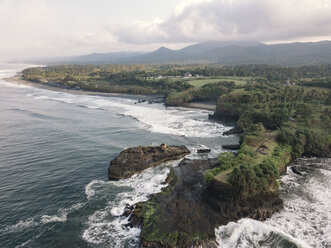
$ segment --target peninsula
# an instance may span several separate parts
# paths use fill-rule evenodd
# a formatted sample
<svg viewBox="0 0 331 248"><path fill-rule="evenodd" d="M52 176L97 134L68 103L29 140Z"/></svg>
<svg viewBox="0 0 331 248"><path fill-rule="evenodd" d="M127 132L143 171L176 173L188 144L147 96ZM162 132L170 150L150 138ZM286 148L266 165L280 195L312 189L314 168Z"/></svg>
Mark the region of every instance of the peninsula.
<svg viewBox="0 0 331 248"><path fill-rule="evenodd" d="M282 201L279 197L279 178L286 170L287 165L301 156L312 156L331 157L331 70L330 66L285 67L261 65L227 66L179 65L109 65L87 66L56 66L24 69L22 79L44 85L51 85L68 89L102 92L139 94L162 94L165 98L165 104L169 106L184 106L189 103L202 102L215 103L216 108L211 118L221 121L225 118L232 118L238 126L233 132L242 131L238 153L223 152L216 159L206 160L183 160L178 167L173 169L167 179L168 186L160 193L152 196L147 202L143 202L129 208L126 213L131 219L131 226L141 226L141 242L146 247L215 247L214 227L245 217L263 220L271 216L274 212L282 209ZM137 167L130 175L165 159L167 146L160 147L138 148L143 151L141 158L151 163L137 163ZM132 156L130 149L121 153L120 157L111 162L109 169L109 179L121 179L128 168L125 163L119 163L123 158ZM177 158L188 153L183 147Z"/></svg>

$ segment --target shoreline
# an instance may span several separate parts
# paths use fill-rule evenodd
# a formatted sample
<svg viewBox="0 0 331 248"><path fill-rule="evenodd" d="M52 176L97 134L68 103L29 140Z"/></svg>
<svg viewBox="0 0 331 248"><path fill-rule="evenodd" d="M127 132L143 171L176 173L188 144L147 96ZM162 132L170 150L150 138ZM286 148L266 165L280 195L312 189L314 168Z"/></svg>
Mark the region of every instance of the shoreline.
<svg viewBox="0 0 331 248"><path fill-rule="evenodd" d="M198 109L202 109L211 111L215 111L216 109L216 104L209 104L201 102L189 102L191 103L186 103L179 107L193 108Z"/></svg>
<svg viewBox="0 0 331 248"><path fill-rule="evenodd" d="M23 80L21 76L19 74L13 77L3 78L4 81L15 84L28 86L43 89L59 92L61 92L79 95L101 96L116 97L135 99L139 99L143 98L149 100L163 98L163 96L161 95L137 95L121 93L101 92L91 91L76 89L70 89L63 87L52 85L45 84Z"/></svg>
<svg viewBox="0 0 331 248"><path fill-rule="evenodd" d="M59 92L61 92L79 95L100 96L126 98L140 100L138 99L143 99L148 101L162 98L163 100L164 96L162 95L137 95L121 93L101 92L83 90L75 89L70 89L62 87L58 87L54 85L51 85L34 82L23 80L21 76L18 74L12 77L3 78L4 81L15 84L33 87ZM192 102L190 103L186 103L178 107L198 109L213 111L216 109L216 105L208 103L198 102Z"/></svg>

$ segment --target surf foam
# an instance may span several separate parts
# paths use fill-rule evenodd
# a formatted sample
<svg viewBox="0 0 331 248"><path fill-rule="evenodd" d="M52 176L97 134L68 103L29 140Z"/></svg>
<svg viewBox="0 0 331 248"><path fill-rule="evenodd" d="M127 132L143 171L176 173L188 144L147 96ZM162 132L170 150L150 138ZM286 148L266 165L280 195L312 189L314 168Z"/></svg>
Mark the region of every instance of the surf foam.
<svg viewBox="0 0 331 248"><path fill-rule="evenodd" d="M313 247L322 248L331 247L331 214L330 210L331 202L331 186L329 182L331 177L330 163L330 159L321 159L325 162L317 163L315 159L300 159L296 167L303 173L303 177L294 173L288 168L287 172L281 179L281 183L280 194L284 201L284 210L275 214L269 219L264 222L261 222L249 219L243 219L236 222L231 222L225 226L221 226L215 229L216 239L220 247Z"/></svg>
<svg viewBox="0 0 331 248"><path fill-rule="evenodd" d="M128 189L116 195L114 199L108 202L107 206L105 208L95 211L88 219L87 223L89 227L83 232L83 237L86 241L97 244L106 243L113 247L136 247L139 239L140 229L127 227L128 222L128 218L122 216L126 207L141 202L148 200L149 196L159 192L168 185L164 183L170 170L169 166L177 166L179 162L178 161L174 163L169 162L164 165L150 168L139 174L127 179L123 179L115 182L104 182L93 180L87 190L87 195L91 195L91 188L95 189L98 187L128 187ZM98 193L94 193L96 196Z"/></svg>
<svg viewBox="0 0 331 248"><path fill-rule="evenodd" d="M69 104L75 104L80 107L84 107L92 109L98 109L105 110L114 114L120 115L124 117L130 117L134 119L139 128L146 129L155 133L160 133L191 137L202 137L211 138L221 136L223 132L230 129L232 127L226 127L219 123L210 121L206 117L212 112L204 110L189 110L182 108L166 108L161 104L134 104L134 99L129 99L114 97L78 95L68 93L49 91L42 88L32 96L37 100L48 100L57 101Z"/></svg>

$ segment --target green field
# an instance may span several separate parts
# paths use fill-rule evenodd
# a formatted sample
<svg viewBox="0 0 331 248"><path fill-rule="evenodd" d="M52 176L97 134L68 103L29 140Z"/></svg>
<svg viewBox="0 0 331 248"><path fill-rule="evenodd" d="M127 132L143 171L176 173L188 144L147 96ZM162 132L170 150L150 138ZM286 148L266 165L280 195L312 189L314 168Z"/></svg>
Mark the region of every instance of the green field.
<svg viewBox="0 0 331 248"><path fill-rule="evenodd" d="M224 76L222 77L217 77L203 78L189 79L187 82L193 86L197 88L199 88L206 84L220 82L233 82L237 85L243 85L252 80L252 78L250 77L230 77Z"/></svg>
<svg viewBox="0 0 331 248"><path fill-rule="evenodd" d="M275 138L277 131L269 131L265 130L255 135L250 135L245 137L245 142L244 149L240 149L242 154L248 154L252 157L249 157L250 164L255 165L262 163L266 159L271 157L275 148L277 145ZM224 183L229 183L228 180L230 175L234 168L235 167L219 172L214 178ZM236 167L240 165L243 161L242 162L239 155ZM259 153L260 147L264 147L263 149L266 153ZM248 160L246 155L244 160Z"/></svg>

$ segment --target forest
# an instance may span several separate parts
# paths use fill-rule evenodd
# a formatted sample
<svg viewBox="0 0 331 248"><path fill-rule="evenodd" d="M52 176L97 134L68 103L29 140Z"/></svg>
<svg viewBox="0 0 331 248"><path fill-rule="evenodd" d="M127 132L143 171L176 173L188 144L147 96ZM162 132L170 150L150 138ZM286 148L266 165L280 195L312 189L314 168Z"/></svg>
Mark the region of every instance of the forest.
<svg viewBox="0 0 331 248"><path fill-rule="evenodd" d="M276 83L248 84L240 88L229 89L229 93L222 94L218 100L214 117L221 117L228 116L237 120L237 125L242 128L241 145L237 156L231 156L226 153L219 155L221 166L205 173L205 179L210 182L216 180L233 185L245 196L270 192L278 192L279 185L278 180L280 174L285 172L286 166L292 161L302 156L308 156L331 157L331 91L324 84L315 86L311 85L307 86ZM315 79L311 83L320 81Z"/></svg>

